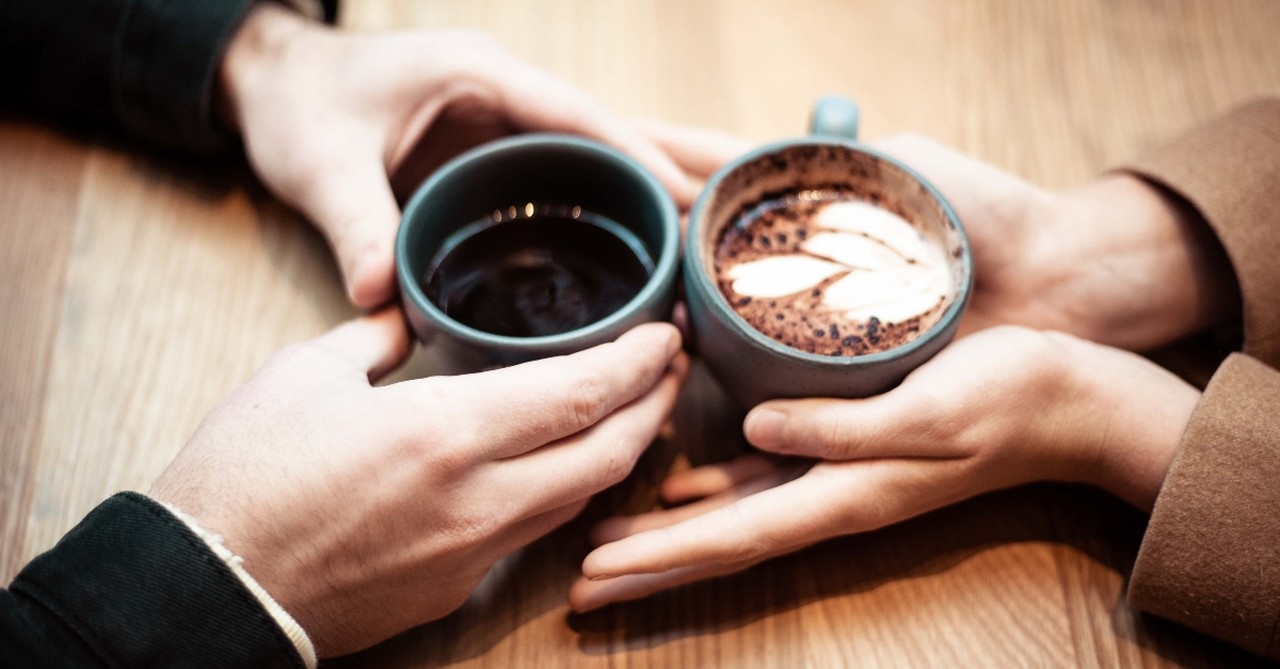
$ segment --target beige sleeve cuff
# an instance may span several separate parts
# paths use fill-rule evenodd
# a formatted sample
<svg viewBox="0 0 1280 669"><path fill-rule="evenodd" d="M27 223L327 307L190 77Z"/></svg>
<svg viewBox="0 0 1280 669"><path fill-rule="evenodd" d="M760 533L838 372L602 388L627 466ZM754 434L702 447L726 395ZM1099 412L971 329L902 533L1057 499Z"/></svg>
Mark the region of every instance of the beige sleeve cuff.
<svg viewBox="0 0 1280 669"><path fill-rule="evenodd" d="M295 646L307 669L317 669L318 661L313 644L304 630L266 591L244 568L242 558L236 555L223 545L221 536L210 532L202 527L197 520L169 503L158 502L187 526L192 532L202 539L245 585Z"/></svg>
<svg viewBox="0 0 1280 669"><path fill-rule="evenodd" d="M1240 286L1243 307L1244 351L1271 366L1280 368L1280 96L1249 101L1201 124L1122 168L1174 191L1191 203L1211 226L1228 254Z"/></svg>
<svg viewBox="0 0 1280 669"><path fill-rule="evenodd" d="M1280 616L1280 372L1250 357L1235 353L1219 368L1194 411L1157 501L1132 574L1128 595L1130 605L1232 642L1256 654L1280 660L1280 639L1276 639Z"/></svg>

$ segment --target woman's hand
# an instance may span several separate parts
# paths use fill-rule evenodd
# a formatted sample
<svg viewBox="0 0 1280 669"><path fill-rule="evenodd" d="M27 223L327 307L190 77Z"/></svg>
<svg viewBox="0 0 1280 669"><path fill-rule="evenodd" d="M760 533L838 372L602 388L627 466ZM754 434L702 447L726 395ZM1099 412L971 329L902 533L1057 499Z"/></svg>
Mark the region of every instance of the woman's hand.
<svg viewBox="0 0 1280 669"><path fill-rule="evenodd" d="M1137 351L1153 349L1239 315L1239 297L1234 273L1214 234L1193 209L1171 194L1135 176L1119 173L1105 175L1079 188L1063 193L1049 191L918 135L898 135L870 143L920 172L941 191L957 212L970 236L975 267L975 286L963 333L1005 323L1071 333L1092 341Z"/></svg>
<svg viewBox="0 0 1280 669"><path fill-rule="evenodd" d="M352 652L456 609L496 560L576 516L593 494L624 479L669 415L688 366L677 331L668 324L642 325L613 342L579 353L474 375L426 378L373 388L369 382L400 362L408 349L408 338L397 310L391 309L348 323L315 340L290 347L273 357L253 379L215 408L151 489L151 495L192 515L244 559L244 567L308 632L322 657Z"/></svg>
<svg viewBox="0 0 1280 669"><path fill-rule="evenodd" d="M596 549L583 562L583 578L572 587L569 603L579 611L734 571L834 536L871 531L988 491L1045 479L1097 484L1143 509L1150 509L1199 395L1196 389L1140 356L1064 335L1007 326L989 329L956 341L886 394L861 400L808 399L765 402L748 414L743 428L749 442L768 453L674 474L662 487L665 499L685 506L606 521L595 530Z"/></svg>
<svg viewBox="0 0 1280 669"><path fill-rule="evenodd" d="M1110 174L1064 194L1047 190L916 134L898 135L867 143L919 172L943 193L962 221L970 237L975 267L975 288L961 331L966 333L1005 323L1071 333L1089 340L1132 350L1150 350L1239 315L1239 290L1231 267L1214 234L1195 212L1175 197L1136 177L1124 174ZM652 123L647 129L662 148L694 176L707 177L749 148L748 142L717 132Z"/></svg>
<svg viewBox="0 0 1280 669"><path fill-rule="evenodd" d="M337 31L308 21L270 2L255 5L230 43L220 71L221 106L225 119L242 134L249 160L261 180L279 199L303 212L325 234L336 255L352 301L364 309L384 303L394 295L393 248L400 212L388 175L398 171L409 172L407 181L420 180L427 170L461 149L499 136L522 131L550 131L583 135L610 144L632 155L654 173L680 203L687 205L697 193L677 166L636 128L611 114L591 97L552 75L518 59L491 38L479 33L454 31L375 34Z"/></svg>

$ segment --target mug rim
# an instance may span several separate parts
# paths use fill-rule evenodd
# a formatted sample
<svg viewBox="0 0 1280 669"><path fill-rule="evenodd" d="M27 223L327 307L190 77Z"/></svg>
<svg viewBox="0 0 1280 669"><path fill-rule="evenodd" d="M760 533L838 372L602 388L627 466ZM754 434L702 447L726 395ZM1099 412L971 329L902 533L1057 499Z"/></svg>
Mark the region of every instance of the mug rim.
<svg viewBox="0 0 1280 669"><path fill-rule="evenodd" d="M396 272L403 298L410 302L438 328L461 340L485 346L515 347L534 353L558 350L578 340L590 340L631 317L655 299L676 270L680 240L679 217L674 201L654 175L633 158L613 147L591 139L560 133L528 133L487 142L462 153L443 164L418 186L404 208L397 234L395 253ZM410 253L408 246L408 232L415 214L424 207L431 193L461 168L497 154L513 151L546 148L565 148L579 150L617 166L632 177L656 201L662 220L663 238L653 271L639 292L624 305L605 317L581 327L558 334L527 337L494 334L465 324L449 316L427 298L417 278L409 275Z"/></svg>
<svg viewBox="0 0 1280 669"><path fill-rule="evenodd" d="M690 210L685 239L685 263L691 265L690 278L708 296L709 312L730 328L746 335L747 341L778 355L802 362L832 367L858 367L893 361L910 356L954 324L966 307L972 291L973 279L972 251L968 235L958 215L936 187L921 174L895 158L855 140L824 136L820 138L809 136L772 142L751 150L726 164L709 179ZM699 235L709 203L725 178L739 168L764 156L792 148L804 146L839 146L889 163L923 186L928 194L940 205L946 218L953 224L958 234L964 279L957 288L955 298L935 323L905 344L880 352L851 356L834 356L811 353L778 342L759 331L734 310L724 295L711 279L699 252Z"/></svg>

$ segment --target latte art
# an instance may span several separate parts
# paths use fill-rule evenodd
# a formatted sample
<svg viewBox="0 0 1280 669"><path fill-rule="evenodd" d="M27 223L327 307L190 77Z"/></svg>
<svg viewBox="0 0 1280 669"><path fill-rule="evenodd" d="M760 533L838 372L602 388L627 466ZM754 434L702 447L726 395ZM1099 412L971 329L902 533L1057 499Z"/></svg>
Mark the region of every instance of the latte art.
<svg viewBox="0 0 1280 669"><path fill-rule="evenodd" d="M826 355L857 355L900 346L937 321L953 294L948 261L940 245L925 237L915 226L887 209L839 193L806 192L780 200L767 201L753 208L727 229L717 251L716 262L721 288L737 312L763 333L794 348Z"/></svg>

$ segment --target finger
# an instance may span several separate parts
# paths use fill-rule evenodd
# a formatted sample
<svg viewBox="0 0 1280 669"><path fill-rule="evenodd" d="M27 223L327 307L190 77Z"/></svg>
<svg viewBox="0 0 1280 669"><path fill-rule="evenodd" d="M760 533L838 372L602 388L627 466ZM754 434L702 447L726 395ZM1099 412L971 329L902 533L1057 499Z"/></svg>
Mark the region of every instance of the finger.
<svg viewBox="0 0 1280 669"><path fill-rule="evenodd" d="M671 158L637 128L611 113L591 96L546 71L514 58L501 60L500 67L504 70L493 77L500 87L501 105L512 122L523 129L571 133L590 137L611 145L632 156L652 172L682 208L690 206L698 194L698 190Z"/></svg>
<svg viewBox="0 0 1280 669"><path fill-rule="evenodd" d="M595 549L584 560L583 573L588 579L597 580L631 574L659 573L684 567L752 562L834 536L872 530L939 506L938 494L920 494L923 469L932 465L933 461L879 460L835 466L820 464L804 476L780 486L757 493L681 523L637 534Z"/></svg>
<svg viewBox="0 0 1280 669"><path fill-rule="evenodd" d="M402 363L410 351L410 341L406 326L398 308L388 307L373 314L346 322L310 342L314 347L322 350L351 370L367 374L371 381L376 381Z"/></svg>
<svg viewBox="0 0 1280 669"><path fill-rule="evenodd" d="M948 431L946 412L940 410L933 396L924 396L909 382L888 393L866 399L842 400L825 398L769 401L752 409L744 420L744 434L751 444L761 449L783 455L796 455L832 460L842 460L891 457L950 457L949 441L936 436Z"/></svg>
<svg viewBox="0 0 1280 669"><path fill-rule="evenodd" d="M498 370L449 379L451 400L467 410L459 416L460 426L471 434L470 442L483 451L476 455L493 460L511 457L587 429L618 409L650 391L666 373L668 366L680 348L680 335L674 327L663 322L640 325L613 342L570 355L540 360ZM419 401L435 403L440 399L435 392L425 392ZM415 381L405 382L406 392L421 392Z"/></svg>
<svg viewBox="0 0 1280 669"><path fill-rule="evenodd" d="M604 520L591 532L592 545L599 546L637 534L673 525L700 516L754 494L784 484L803 473L803 469L794 466L778 468L743 482L725 491L679 507L629 516L619 516Z"/></svg>
<svg viewBox="0 0 1280 669"><path fill-rule="evenodd" d="M642 132L652 140L686 172L702 180L707 179L727 163L751 150L753 143L744 138L716 130L679 125L653 120L641 120L638 124Z"/></svg>
<svg viewBox="0 0 1280 669"><path fill-rule="evenodd" d="M580 578L571 586L568 599L570 607L576 612L586 612L616 602L639 599L660 591L703 580L714 578L746 569L757 562L752 561L727 565L701 565L676 569L661 573L629 575L598 581Z"/></svg>
<svg viewBox="0 0 1280 669"><path fill-rule="evenodd" d="M343 156L318 167L320 175L295 203L326 236L339 263L348 295L354 304L361 308L371 308L388 302L394 294L395 281L393 245L400 218L400 211L389 184L385 168L378 156Z"/></svg>
<svg viewBox="0 0 1280 669"><path fill-rule="evenodd" d="M563 440L505 460L486 470L485 478L490 489L507 491L505 496L512 507L538 512L576 502L620 482L630 473L639 457L654 439L674 407L688 368L688 358L682 353L673 360L670 371L645 395L608 416L587 430Z"/></svg>
<svg viewBox="0 0 1280 669"><path fill-rule="evenodd" d="M727 462L702 466L672 474L661 484L661 498L668 503L678 503L707 497L721 493L754 478L780 469L785 466L776 458L754 453L739 457Z"/></svg>

